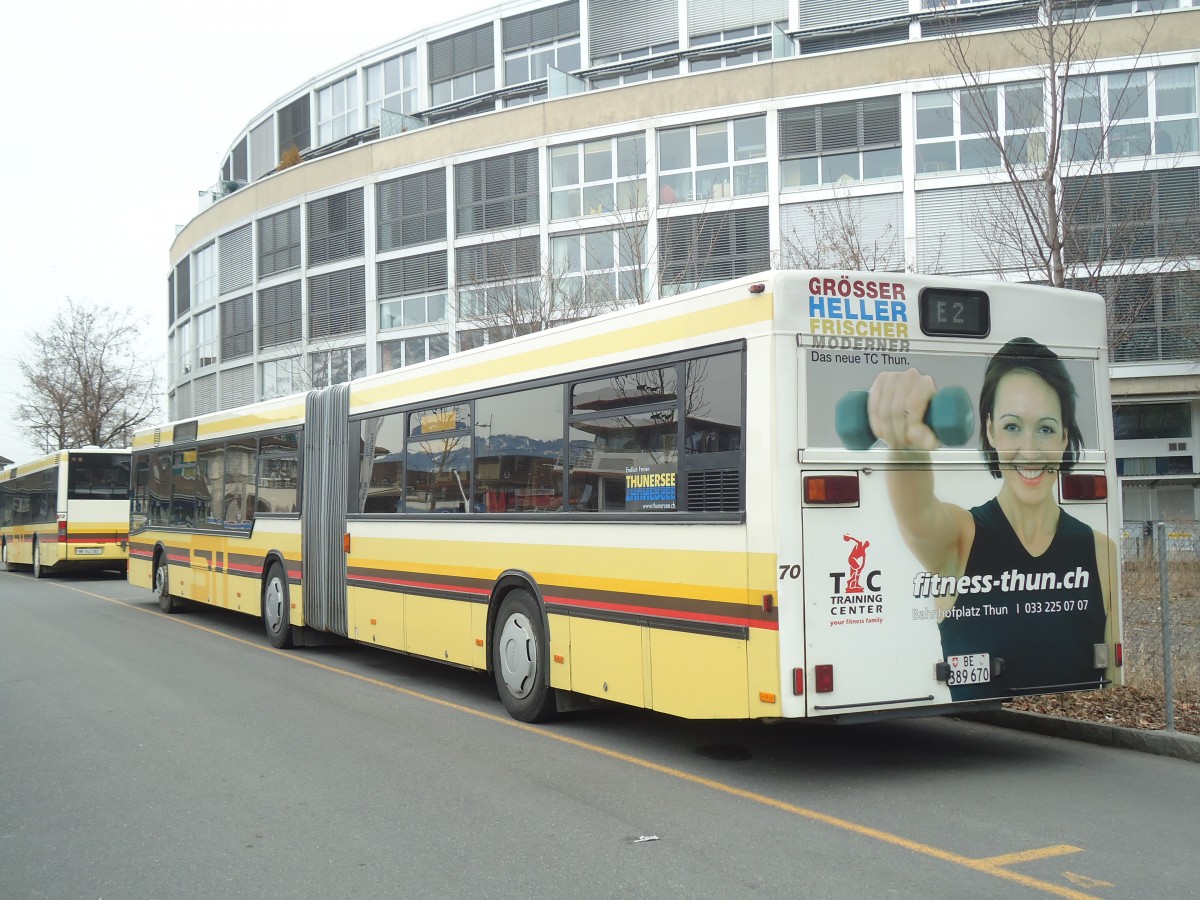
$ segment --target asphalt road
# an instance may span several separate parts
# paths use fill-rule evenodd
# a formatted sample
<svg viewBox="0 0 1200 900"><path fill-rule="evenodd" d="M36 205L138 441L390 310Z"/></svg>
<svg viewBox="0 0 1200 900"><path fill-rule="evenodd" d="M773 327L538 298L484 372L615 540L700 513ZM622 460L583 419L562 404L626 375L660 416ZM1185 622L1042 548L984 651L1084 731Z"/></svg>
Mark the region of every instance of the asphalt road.
<svg viewBox="0 0 1200 900"><path fill-rule="evenodd" d="M1200 897L1200 772L1195 763L958 720L932 719L847 727L689 722L620 707L575 715L550 726L525 726L508 719L484 676L354 645L275 652L253 619L204 607L165 617L147 593L116 578L34 580L26 574L0 575L0 898L259 898L528 897L699 898Z"/></svg>

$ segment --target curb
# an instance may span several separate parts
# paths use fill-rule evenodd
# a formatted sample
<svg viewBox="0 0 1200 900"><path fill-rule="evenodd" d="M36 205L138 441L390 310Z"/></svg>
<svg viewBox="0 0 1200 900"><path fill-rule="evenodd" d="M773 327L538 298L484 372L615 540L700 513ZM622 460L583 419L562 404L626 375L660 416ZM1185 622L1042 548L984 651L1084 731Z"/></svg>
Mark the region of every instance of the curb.
<svg viewBox="0 0 1200 900"><path fill-rule="evenodd" d="M958 718L1020 730L1180 759L1200 763L1200 736L1153 730L1133 729L1031 712L1001 710L992 712L964 713Z"/></svg>

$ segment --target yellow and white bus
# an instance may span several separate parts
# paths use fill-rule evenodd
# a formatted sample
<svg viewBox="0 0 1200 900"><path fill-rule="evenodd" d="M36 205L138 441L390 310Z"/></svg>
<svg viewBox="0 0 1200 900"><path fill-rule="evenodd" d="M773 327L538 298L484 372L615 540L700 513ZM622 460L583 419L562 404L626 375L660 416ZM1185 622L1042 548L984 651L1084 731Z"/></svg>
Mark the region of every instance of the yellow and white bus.
<svg viewBox="0 0 1200 900"><path fill-rule="evenodd" d="M342 638L491 673L508 712L527 722L601 699L693 718L819 718L842 722L995 707L1011 696L1099 688L1120 680L1120 617L1113 536L1120 520L1106 488L1115 483L1103 303L1097 295L900 273L769 272L352 382L143 431L135 436L130 582L154 590L167 613L188 599L260 616L275 647Z"/></svg>
<svg viewBox="0 0 1200 900"><path fill-rule="evenodd" d="M70 569L126 569L128 556L129 497L131 462L129 449L89 448L62 450L36 460L0 472L0 552L6 570L30 568L35 578Z"/></svg>

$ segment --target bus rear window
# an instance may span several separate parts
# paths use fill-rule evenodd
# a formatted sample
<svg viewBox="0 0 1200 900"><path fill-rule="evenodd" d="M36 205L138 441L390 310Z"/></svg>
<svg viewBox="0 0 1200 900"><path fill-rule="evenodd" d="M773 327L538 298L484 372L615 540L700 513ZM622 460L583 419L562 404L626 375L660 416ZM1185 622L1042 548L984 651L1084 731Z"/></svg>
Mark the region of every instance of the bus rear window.
<svg viewBox="0 0 1200 900"><path fill-rule="evenodd" d="M128 456L73 454L69 457L68 476L68 499L92 499L129 500L131 462Z"/></svg>

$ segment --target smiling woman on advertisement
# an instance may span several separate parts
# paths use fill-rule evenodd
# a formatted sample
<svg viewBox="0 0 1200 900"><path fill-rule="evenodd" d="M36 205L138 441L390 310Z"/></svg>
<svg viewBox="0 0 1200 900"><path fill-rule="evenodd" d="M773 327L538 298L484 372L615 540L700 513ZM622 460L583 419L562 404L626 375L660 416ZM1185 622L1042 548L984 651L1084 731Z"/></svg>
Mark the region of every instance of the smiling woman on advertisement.
<svg viewBox="0 0 1200 900"><path fill-rule="evenodd" d="M887 477L889 497L906 544L927 571L927 579L918 576L915 593L935 596L944 656L984 653L1005 661L1005 676L1000 683L951 685L954 700L1077 686L1099 680L1090 645L1104 642L1116 554L1114 542L1059 507L1055 494L1058 471L1069 471L1079 457L1082 442L1076 418L1076 391L1065 366L1054 352L1029 337L1010 340L988 362L980 395L980 442L991 474L1003 482L995 499L968 510L935 496L933 471L926 465L889 470ZM940 446L937 436L922 420L936 389L931 377L912 369L879 374L869 392L868 413L871 430L891 448L924 455Z"/></svg>

